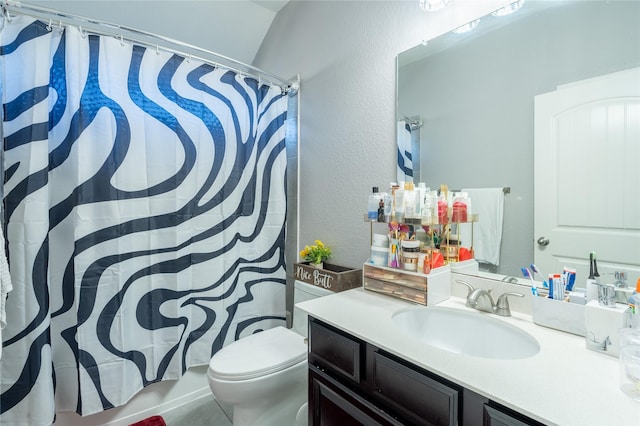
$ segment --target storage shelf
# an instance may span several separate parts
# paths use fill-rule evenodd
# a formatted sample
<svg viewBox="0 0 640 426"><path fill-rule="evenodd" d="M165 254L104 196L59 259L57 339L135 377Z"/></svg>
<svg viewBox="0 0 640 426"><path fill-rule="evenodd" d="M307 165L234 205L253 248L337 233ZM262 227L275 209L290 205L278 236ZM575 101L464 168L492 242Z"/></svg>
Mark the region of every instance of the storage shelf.
<svg viewBox="0 0 640 426"><path fill-rule="evenodd" d="M446 222L434 222L424 221L420 218L405 218L401 221L397 221L392 219L391 221L379 221L376 219L370 219L367 214L364 214L364 221L372 223L400 223L410 225L432 226L439 225L461 224L468 223L472 223L479 222L479 214L470 214L467 221L451 221L450 219Z"/></svg>

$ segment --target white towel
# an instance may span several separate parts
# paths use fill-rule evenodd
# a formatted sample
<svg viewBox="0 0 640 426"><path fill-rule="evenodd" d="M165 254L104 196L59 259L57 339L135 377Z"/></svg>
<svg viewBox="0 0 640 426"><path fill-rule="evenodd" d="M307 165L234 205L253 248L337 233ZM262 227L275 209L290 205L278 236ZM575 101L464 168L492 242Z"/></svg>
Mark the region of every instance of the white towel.
<svg viewBox="0 0 640 426"><path fill-rule="evenodd" d="M5 241L2 230L2 226L0 226L0 360L2 356L2 330L6 325L6 319L5 304L8 293L13 289L10 276L8 263L5 251Z"/></svg>
<svg viewBox="0 0 640 426"><path fill-rule="evenodd" d="M473 224L473 243L474 257L478 262L499 265L500 255L500 249L502 237L504 204L504 193L503 188L472 188L461 190L468 194L471 199L471 213L479 215L478 222ZM461 225L459 231L463 246L468 246L472 244L471 233L471 226L467 225Z"/></svg>

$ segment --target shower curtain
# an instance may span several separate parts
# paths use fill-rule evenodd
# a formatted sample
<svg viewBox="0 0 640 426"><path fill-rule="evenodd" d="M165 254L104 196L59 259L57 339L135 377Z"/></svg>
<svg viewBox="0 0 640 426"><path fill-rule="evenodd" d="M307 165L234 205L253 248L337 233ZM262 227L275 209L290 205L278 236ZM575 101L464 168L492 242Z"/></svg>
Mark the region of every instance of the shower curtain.
<svg viewBox="0 0 640 426"><path fill-rule="evenodd" d="M56 410L90 414L126 403L137 391L154 382L180 378L189 366L206 364L216 350L243 336L284 323L286 183L285 123L287 99L280 88L261 85L259 81L188 58L123 42L117 38L87 34L77 27L52 25L25 17L15 17L0 31L0 54L4 149L4 221L13 287L7 302L7 326L3 331L4 347L0 367L0 424L51 424Z"/></svg>
<svg viewBox="0 0 640 426"><path fill-rule="evenodd" d="M410 124L403 120L399 120L397 123L397 182L414 182L413 171L413 161L412 138L412 134Z"/></svg>

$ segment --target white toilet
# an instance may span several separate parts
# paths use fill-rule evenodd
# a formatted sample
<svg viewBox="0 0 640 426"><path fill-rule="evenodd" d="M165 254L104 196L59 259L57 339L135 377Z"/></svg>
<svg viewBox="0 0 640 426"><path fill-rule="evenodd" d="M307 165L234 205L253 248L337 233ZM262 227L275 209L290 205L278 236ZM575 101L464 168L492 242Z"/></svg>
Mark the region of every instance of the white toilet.
<svg viewBox="0 0 640 426"><path fill-rule="evenodd" d="M224 347L211 358L208 370L208 381L215 398L222 404L233 407L233 426L251 425L268 426L296 426L296 417L300 410L299 421L306 421L303 405L307 402L307 345L304 340L307 336L307 315L294 307L293 318L293 328L278 327L245 337ZM331 291L295 280L294 297L294 304L333 293Z"/></svg>

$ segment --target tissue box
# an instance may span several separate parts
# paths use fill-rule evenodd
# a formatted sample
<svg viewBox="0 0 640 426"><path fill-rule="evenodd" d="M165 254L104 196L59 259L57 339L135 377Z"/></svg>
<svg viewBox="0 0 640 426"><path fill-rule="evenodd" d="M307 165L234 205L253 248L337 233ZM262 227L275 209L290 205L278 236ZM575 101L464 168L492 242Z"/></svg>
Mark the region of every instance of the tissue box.
<svg viewBox="0 0 640 426"><path fill-rule="evenodd" d="M625 321L625 316L628 309L628 305L622 304L618 304L614 307L610 307L600 306L598 302L594 300L587 303L585 320L586 330L586 346L588 349L604 353L611 356L618 357L619 353L619 330L624 327Z"/></svg>
<svg viewBox="0 0 640 426"><path fill-rule="evenodd" d="M533 297L533 312L532 316L535 324L582 336L586 336L585 319L585 305L546 298L547 297Z"/></svg>

